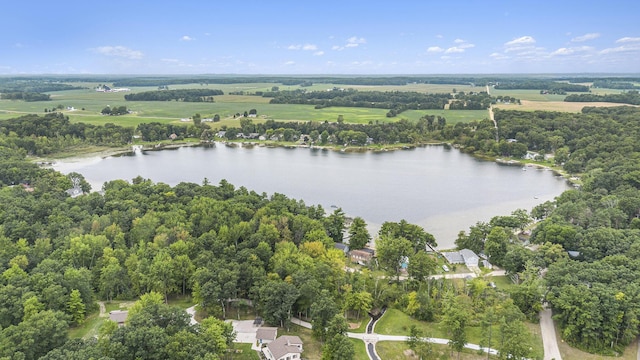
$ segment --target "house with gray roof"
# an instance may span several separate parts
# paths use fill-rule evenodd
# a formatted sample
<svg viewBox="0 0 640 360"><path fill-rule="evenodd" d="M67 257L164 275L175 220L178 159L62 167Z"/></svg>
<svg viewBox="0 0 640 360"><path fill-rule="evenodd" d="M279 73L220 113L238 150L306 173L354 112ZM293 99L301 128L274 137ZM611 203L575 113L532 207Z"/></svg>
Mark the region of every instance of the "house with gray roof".
<svg viewBox="0 0 640 360"><path fill-rule="evenodd" d="M303 351L303 344L301 340L298 336L282 336L270 343L262 349L262 353L267 360L290 360L301 359L301 354Z"/></svg>
<svg viewBox="0 0 640 360"><path fill-rule="evenodd" d="M464 264L468 267L478 267L479 260L479 256L475 254L472 250L467 249L463 249L455 252L447 252L441 253L447 260L451 264Z"/></svg>
<svg viewBox="0 0 640 360"><path fill-rule="evenodd" d="M257 329L256 334L256 339L259 347L261 347L270 343L277 339L277 328L275 327L261 327Z"/></svg>
<svg viewBox="0 0 640 360"><path fill-rule="evenodd" d="M115 322L120 326L124 326L125 323L128 316L128 311L124 310L114 310L109 312L109 316L110 320Z"/></svg>

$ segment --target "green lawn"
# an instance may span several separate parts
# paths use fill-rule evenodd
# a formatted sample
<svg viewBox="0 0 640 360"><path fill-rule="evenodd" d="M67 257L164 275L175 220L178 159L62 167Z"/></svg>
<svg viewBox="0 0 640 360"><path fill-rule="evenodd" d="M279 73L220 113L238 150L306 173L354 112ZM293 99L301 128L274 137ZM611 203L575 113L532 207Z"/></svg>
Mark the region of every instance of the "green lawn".
<svg viewBox="0 0 640 360"><path fill-rule="evenodd" d="M411 349L403 342L381 341L376 344L376 351L382 360L399 360L418 359L417 357L405 354L405 352ZM452 358L450 348L446 345L432 344L435 355L433 359L458 359L458 354L454 353ZM464 360L479 360L487 358L486 354L481 354L469 349L464 349L461 353L459 359ZM491 358L495 358L493 355Z"/></svg>
<svg viewBox="0 0 640 360"><path fill-rule="evenodd" d="M95 336L97 336L99 327L103 322L105 318L99 317L99 311L97 310L88 315L82 325L77 327L71 327L68 334L69 338L89 338Z"/></svg>
<svg viewBox="0 0 640 360"><path fill-rule="evenodd" d="M400 311L400 310L390 308L376 324L375 328L375 332L379 334L392 335L408 335L410 327L414 325L426 335L439 338L447 338L446 330L437 323L430 323L417 320Z"/></svg>
<svg viewBox="0 0 640 360"><path fill-rule="evenodd" d="M260 360L260 357L256 351L251 349L251 344L243 343L234 343L233 348L229 353L228 359L237 360ZM223 357L226 359L228 357Z"/></svg>
<svg viewBox="0 0 640 360"><path fill-rule="evenodd" d="M357 360L367 360L369 359L365 345L364 341L357 339L350 338L350 340L353 344L354 346L355 354L354 359Z"/></svg>

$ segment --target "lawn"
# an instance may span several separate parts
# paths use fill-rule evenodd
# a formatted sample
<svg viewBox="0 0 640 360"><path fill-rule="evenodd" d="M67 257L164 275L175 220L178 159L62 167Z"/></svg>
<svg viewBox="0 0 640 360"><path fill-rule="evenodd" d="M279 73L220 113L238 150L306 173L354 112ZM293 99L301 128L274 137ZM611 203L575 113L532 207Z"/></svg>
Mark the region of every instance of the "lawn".
<svg viewBox="0 0 640 360"><path fill-rule="evenodd" d="M488 276L486 279L487 281L495 283L496 287L502 291L508 291L512 288L516 286L513 282L509 276Z"/></svg>
<svg viewBox="0 0 640 360"><path fill-rule="evenodd" d="M405 351L410 350L405 342L385 341L381 341L376 344L376 351L382 360L406 360L410 359L414 360L419 358L414 355L405 354ZM458 354L454 353L452 358L450 348L446 345L432 344L435 355L433 358L442 359L458 359ZM460 354L459 360L479 360L487 358L486 354L481 354L469 349L464 349ZM491 358L495 358L493 355Z"/></svg>
<svg viewBox="0 0 640 360"><path fill-rule="evenodd" d="M513 104L497 104L492 107L497 109L508 110L531 111L547 111L570 112L576 113L581 112L582 108L587 106L594 107L599 107L622 106L623 104L610 103L604 102L575 102L553 101L535 101L523 100L521 105Z"/></svg>
<svg viewBox="0 0 640 360"><path fill-rule="evenodd" d="M410 327L414 325L426 335L432 337L443 338L447 338L446 330L437 323L430 323L414 319L399 310L390 308L386 312L382 318L376 323L374 331L379 334L392 335L408 335Z"/></svg>
<svg viewBox="0 0 640 360"><path fill-rule="evenodd" d="M240 360L260 360L260 357L257 352L251 349L251 344L245 343L234 343L233 347L234 349L229 352L228 357L226 355L223 359Z"/></svg>
<svg viewBox="0 0 640 360"><path fill-rule="evenodd" d="M367 360L369 359L365 345L364 341L357 339L350 338L350 341L353 343L355 352L354 360Z"/></svg>
<svg viewBox="0 0 640 360"><path fill-rule="evenodd" d="M68 334L69 338L89 338L97 335L99 327L103 322L105 318L99 316L99 311L97 310L88 315L82 325L77 327L71 327Z"/></svg>

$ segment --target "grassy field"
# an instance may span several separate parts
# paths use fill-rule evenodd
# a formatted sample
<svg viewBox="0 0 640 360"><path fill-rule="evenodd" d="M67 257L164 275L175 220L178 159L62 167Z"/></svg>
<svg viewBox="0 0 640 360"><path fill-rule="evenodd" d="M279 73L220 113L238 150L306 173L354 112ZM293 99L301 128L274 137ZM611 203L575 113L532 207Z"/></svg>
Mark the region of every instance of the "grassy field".
<svg viewBox="0 0 640 360"><path fill-rule="evenodd" d="M269 119L281 121L336 121L340 114L347 123L391 122L406 119L414 121L427 114L444 116L451 125L462 121L479 120L487 117L487 111L412 110L407 111L394 118L386 118L387 109L336 107L316 109L311 105L279 104L269 104L270 99L251 95L229 95L229 92L243 91L249 93L260 91L270 91L273 86L278 86L282 90L300 90L300 86L284 86L280 84L262 83L236 84L213 84L203 87L221 90L227 95L215 96L215 103L124 101L125 92L107 93L93 91L97 83L79 83L71 83L85 89L51 92L51 101L37 102L27 102L7 100L0 100L0 119L12 118L22 114L43 113L45 109L51 109L61 105L65 108L61 110L74 122L82 122L99 125L110 123L125 126L135 126L142 122L180 123L180 119L189 118L197 113L206 118L218 114L223 121L213 126L234 125L234 114L256 109L259 115L258 121ZM475 87L451 85L411 84L403 86L347 86L336 84L317 84L303 89L320 91L335 87L344 88L356 88L362 91L415 91L427 93L435 93L450 92L455 88L460 91L482 91L485 87ZM107 106L115 107L125 105L131 110L132 114L114 117L101 116L100 111ZM203 88L200 84L171 85L170 89L184 89ZM130 92L154 91L157 87L132 87ZM68 106L76 109L71 111L65 110Z"/></svg>
<svg viewBox="0 0 640 360"><path fill-rule="evenodd" d="M574 113L581 112L582 108L587 106L594 107L602 107L621 106L625 104L622 104L603 102L575 102L553 101L536 101L522 100L521 105L513 104L497 104L492 107L505 110L534 111L538 110L543 111L575 112Z"/></svg>
<svg viewBox="0 0 640 360"><path fill-rule="evenodd" d="M382 360L415 360L419 359L415 355L411 355L409 347L403 342L381 341L376 344L376 351ZM452 358L450 348L446 345L432 344L435 356L432 358L446 360L444 359L458 359L458 354L454 352ZM476 352L469 349L465 349L460 354L459 360L479 360L487 358L486 354L479 354ZM497 357L491 356L492 359Z"/></svg>
<svg viewBox="0 0 640 360"><path fill-rule="evenodd" d="M556 325L556 333L559 350L563 360L612 360L616 359L623 360L634 360L638 359L638 340L633 341L624 351L623 353L616 357L612 356L606 356L588 353L570 346L560 338L561 331Z"/></svg>
<svg viewBox="0 0 640 360"><path fill-rule="evenodd" d="M252 350L251 344L245 343L234 343L234 349L232 349L236 351L232 351L227 355L229 355L228 359L234 360L260 360L260 357L256 351ZM227 359L225 356L224 359Z"/></svg>
<svg viewBox="0 0 640 360"><path fill-rule="evenodd" d="M375 327L375 332L379 334L394 335L408 335L410 327L414 325L423 332L426 336L437 338L448 338L447 331L443 324L439 323L430 323L414 319L402 312L396 309L388 309L384 316L378 322ZM540 325L525 323L529 330L534 355L542 356L543 350L542 340L540 334ZM471 326L466 329L467 341L474 344L481 344L485 330L478 326ZM492 327L493 334L498 334L499 330L498 326ZM387 359L385 356L381 358Z"/></svg>
<svg viewBox="0 0 640 360"><path fill-rule="evenodd" d="M369 359L365 345L364 341L357 339L350 338L351 343L352 342L354 346L355 354L354 359L357 360L367 360Z"/></svg>

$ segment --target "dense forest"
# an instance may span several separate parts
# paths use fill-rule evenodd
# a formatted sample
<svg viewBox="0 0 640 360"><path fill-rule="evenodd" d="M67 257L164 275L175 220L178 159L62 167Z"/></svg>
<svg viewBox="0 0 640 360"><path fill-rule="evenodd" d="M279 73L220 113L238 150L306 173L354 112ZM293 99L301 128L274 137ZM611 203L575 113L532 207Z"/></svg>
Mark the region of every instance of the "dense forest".
<svg viewBox="0 0 640 360"><path fill-rule="evenodd" d="M123 97L128 101L172 101L170 100L189 102L214 102L213 96L224 95L223 91L211 89L180 89L176 90L166 90L150 91L127 94Z"/></svg>
<svg viewBox="0 0 640 360"><path fill-rule="evenodd" d="M633 90L625 92L618 94L606 94L602 95L590 94L573 94L566 97L564 101L571 102L605 102L620 103L634 105L640 105L640 92Z"/></svg>
<svg viewBox="0 0 640 360"><path fill-rule="evenodd" d="M308 92L303 90L268 92L262 95L265 97L271 97L270 104L300 104L315 105L316 109L334 106L351 107L384 108L390 110L386 117L392 117L406 110L413 109L443 109L452 97L452 94L429 94L414 92L402 92L358 91L354 89L341 89L336 88L326 91L312 91Z"/></svg>
<svg viewBox="0 0 640 360"><path fill-rule="evenodd" d="M453 124L429 115L414 123L404 120L389 124L291 123L240 121L241 127L233 131L277 132L281 129L339 143L360 141L361 135L409 143L437 140L451 142L466 152L494 156L520 156L530 150L555 156L555 162L568 172L579 175L583 185L529 211L520 210L460 232L456 245L486 253L492 263L503 266L520 284L508 292L494 290L480 277L459 288L449 281L427 279L435 270L433 255L424 250L438 240L421 228L405 222L385 223L377 235L378 265L392 281L381 281L372 271L344 272L345 258L332 244L348 233L353 239L370 239L360 218L348 229L341 209L326 214L325 209L277 194L259 194L222 181L219 185L183 183L173 187L138 177L130 182L119 180L106 183L101 190L72 198L66 192L78 178L85 191L89 189L79 173L66 176L31 163L25 155L56 151L80 144L127 144L136 131L162 137L182 131L174 125L149 124L138 129L73 123L61 114L32 115L0 121L0 299L0 358L21 359L105 358L214 359L229 346L229 329L214 317L224 318L231 305L229 299L250 298L269 324L286 325L292 315L310 318L327 355L343 351L345 360L353 356L344 335L346 320L355 321L369 310L386 305L421 320L439 322L448 329L453 351L466 342L467 329L497 327L493 339L482 338L505 353L517 357L530 357L523 321L536 318L542 296L553 308L564 340L585 350L609 354L618 353L640 333L640 146L639 109L631 107L586 108L580 113L495 111L499 141L492 120ZM102 329L97 340L67 340L67 328L80 324L98 299L133 299L141 297L127 327ZM163 305L168 297L189 292L211 318L194 328L183 311ZM533 220L538 221L530 240L538 249L523 246L516 235ZM409 259L408 281L396 282L403 260ZM212 131L202 124L184 130L187 136Z"/></svg>
<svg viewBox="0 0 640 360"><path fill-rule="evenodd" d="M39 101L49 101L51 95L34 92L4 92L0 94L0 99L15 100L23 100L28 102Z"/></svg>
<svg viewBox="0 0 640 360"><path fill-rule="evenodd" d="M588 92L589 90L588 86L564 82L560 82L552 80L537 80L530 79L526 80L520 81L507 80L498 82L495 86L496 89L507 90L517 89L536 90L541 90L569 92Z"/></svg>
<svg viewBox="0 0 640 360"><path fill-rule="evenodd" d="M18 78L8 78L0 78L0 92L30 92L37 93L61 91L82 89L82 87L66 84L56 80L50 79Z"/></svg>

